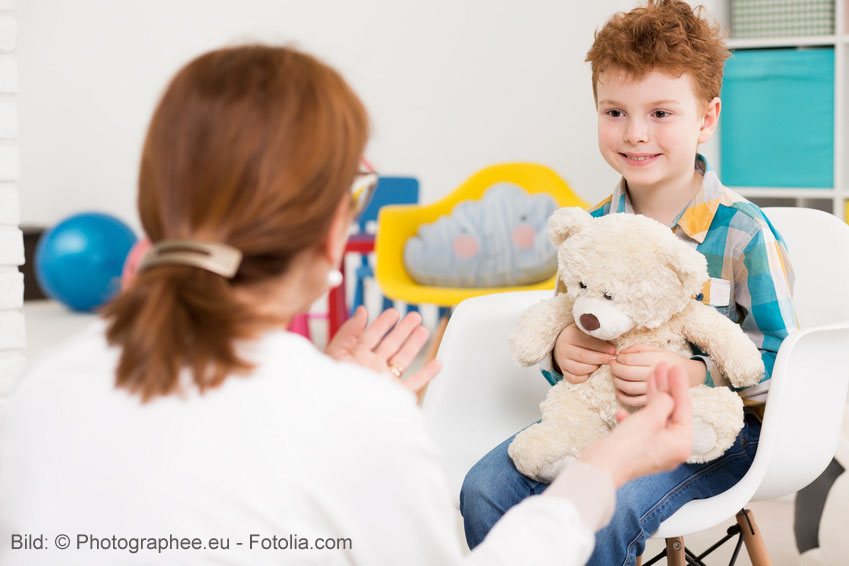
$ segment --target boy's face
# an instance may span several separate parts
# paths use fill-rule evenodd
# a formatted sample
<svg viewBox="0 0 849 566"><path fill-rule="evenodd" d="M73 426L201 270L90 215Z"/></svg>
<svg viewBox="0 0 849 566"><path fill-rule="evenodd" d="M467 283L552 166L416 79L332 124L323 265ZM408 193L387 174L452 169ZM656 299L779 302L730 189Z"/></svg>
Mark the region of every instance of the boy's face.
<svg viewBox="0 0 849 566"><path fill-rule="evenodd" d="M600 73L597 83L598 136L599 148L605 160L626 179L630 190L676 188L692 179L697 146L709 139L716 126L720 104L717 97L706 106L696 93L689 73L678 77L659 71L652 71L637 79L620 70L614 69Z"/></svg>

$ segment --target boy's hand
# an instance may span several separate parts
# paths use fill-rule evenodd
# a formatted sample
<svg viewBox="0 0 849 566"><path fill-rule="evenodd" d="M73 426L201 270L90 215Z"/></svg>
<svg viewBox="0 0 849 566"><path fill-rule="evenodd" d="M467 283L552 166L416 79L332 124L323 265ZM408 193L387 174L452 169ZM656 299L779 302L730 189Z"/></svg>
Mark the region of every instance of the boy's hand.
<svg viewBox="0 0 849 566"><path fill-rule="evenodd" d="M595 338L584 333L573 323L560 332L556 340L553 353L555 362L566 380L574 384L582 383L603 364L611 363L616 353L615 348L612 343Z"/></svg>
<svg viewBox="0 0 849 566"><path fill-rule="evenodd" d="M662 363L672 366L679 365L685 370L688 383L690 387L702 384L706 376L706 367L702 361L689 359L663 349L646 345L638 344L621 351L610 364L617 393L617 399L621 404L633 407L641 407L645 405L647 400L646 395L648 390L647 381L657 365Z"/></svg>

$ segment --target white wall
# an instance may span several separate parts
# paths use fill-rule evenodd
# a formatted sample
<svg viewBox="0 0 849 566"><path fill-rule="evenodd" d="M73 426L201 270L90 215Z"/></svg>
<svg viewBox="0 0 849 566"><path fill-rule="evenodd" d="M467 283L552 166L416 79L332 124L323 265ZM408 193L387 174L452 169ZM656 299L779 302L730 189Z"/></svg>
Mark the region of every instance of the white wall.
<svg viewBox="0 0 849 566"><path fill-rule="evenodd" d="M588 201L600 200L616 180L596 152L595 121L588 67L583 60L596 28L613 12L632 7L632 0L573 2L558 0L418 0L313 0L156 0L134 1L94 0L25 0L18 5L20 80L20 143L22 151L22 222L49 225L64 216L83 209L98 209L115 213L135 224L134 195L138 158L146 124L168 78L188 59L215 46L247 40L290 42L315 53L341 70L361 95L373 116L374 136L367 154L382 172L414 174L422 180L424 202L440 197L478 168L498 161L531 160L552 166Z"/></svg>
<svg viewBox="0 0 849 566"><path fill-rule="evenodd" d="M17 268L24 260L22 233L18 228L19 218L19 196L17 183L19 176L16 99L17 84L16 39L16 23L14 11L15 0L0 0L0 408L4 403L5 396L11 392L24 363L23 349L25 344L25 333L23 316L21 310L23 299L23 277Z"/></svg>

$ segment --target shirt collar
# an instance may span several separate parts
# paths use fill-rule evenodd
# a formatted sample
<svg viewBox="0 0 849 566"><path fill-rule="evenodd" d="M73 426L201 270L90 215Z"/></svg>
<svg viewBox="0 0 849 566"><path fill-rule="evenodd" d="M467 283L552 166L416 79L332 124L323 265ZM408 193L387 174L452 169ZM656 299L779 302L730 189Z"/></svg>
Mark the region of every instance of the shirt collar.
<svg viewBox="0 0 849 566"><path fill-rule="evenodd" d="M698 192L679 214L673 225L677 227L691 238L699 243L703 242L720 204L728 200L725 194L725 190L714 170L712 170L704 156L697 153L695 167L703 173L703 180ZM623 177L617 184L612 194L610 213L635 213L628 194L626 181Z"/></svg>

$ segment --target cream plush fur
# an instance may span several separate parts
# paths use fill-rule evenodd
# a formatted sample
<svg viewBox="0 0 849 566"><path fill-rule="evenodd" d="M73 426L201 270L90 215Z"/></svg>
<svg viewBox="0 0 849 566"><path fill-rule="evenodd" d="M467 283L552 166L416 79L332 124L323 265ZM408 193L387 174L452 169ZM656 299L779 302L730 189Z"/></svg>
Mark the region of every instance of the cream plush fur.
<svg viewBox="0 0 849 566"><path fill-rule="evenodd" d="M717 366L712 378L719 385L749 386L757 383L765 370L758 350L740 327L712 308L695 299L709 278L704 256L677 238L667 226L641 215L611 214L596 219L580 208L564 208L555 212L549 220L550 239L558 250L558 276L568 291L530 307L522 315L509 341L514 359L522 366L537 364L552 352L558 333L574 321L581 330L600 339L612 341L618 352L636 343L657 346L690 358L692 343L708 354ZM508 450L520 473L541 481L550 481L564 464L579 455L583 448L613 428L618 405L609 366L603 365L584 383L575 385L564 380L552 387L541 405L542 420L518 434ZM700 386L690 389L694 412L694 450L688 462L697 463L714 460L732 445L744 422L741 398L728 388Z"/></svg>

